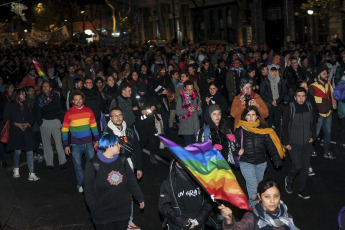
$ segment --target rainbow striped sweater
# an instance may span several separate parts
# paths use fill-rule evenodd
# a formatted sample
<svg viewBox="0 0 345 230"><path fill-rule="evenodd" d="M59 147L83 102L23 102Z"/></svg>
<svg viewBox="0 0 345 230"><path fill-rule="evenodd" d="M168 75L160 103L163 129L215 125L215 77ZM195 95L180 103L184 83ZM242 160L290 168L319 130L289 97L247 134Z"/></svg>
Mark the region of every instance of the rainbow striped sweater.
<svg viewBox="0 0 345 230"><path fill-rule="evenodd" d="M68 147L69 146L68 139L68 132L72 133L71 134L71 144L84 144L92 142L92 138L91 131L96 141L98 140L99 136L97 125L94 114L91 109L85 106L79 109L73 105L71 109L66 112L64 119L62 128L62 132L63 146Z"/></svg>

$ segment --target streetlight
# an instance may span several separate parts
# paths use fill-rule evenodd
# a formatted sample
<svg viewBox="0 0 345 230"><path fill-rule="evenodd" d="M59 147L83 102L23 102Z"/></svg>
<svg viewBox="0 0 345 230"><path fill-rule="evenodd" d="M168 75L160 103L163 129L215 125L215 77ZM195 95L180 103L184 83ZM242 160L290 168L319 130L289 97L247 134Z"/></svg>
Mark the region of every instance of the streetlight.
<svg viewBox="0 0 345 230"><path fill-rule="evenodd" d="M308 16L309 26L309 39L310 43L313 43L313 39L314 41L313 36L314 36L313 33L313 21L312 16L314 12L312 11L314 10L307 10L307 14L310 16Z"/></svg>

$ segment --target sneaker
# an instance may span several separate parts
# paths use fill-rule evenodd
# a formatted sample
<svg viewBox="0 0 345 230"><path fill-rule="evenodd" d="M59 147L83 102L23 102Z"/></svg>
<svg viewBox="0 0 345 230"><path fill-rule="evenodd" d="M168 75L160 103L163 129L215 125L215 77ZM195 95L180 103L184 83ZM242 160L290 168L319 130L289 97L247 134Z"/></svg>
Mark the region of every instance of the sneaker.
<svg viewBox="0 0 345 230"><path fill-rule="evenodd" d="M132 222L129 222L127 229L128 230L139 230L141 229L137 226L131 221Z"/></svg>
<svg viewBox="0 0 345 230"><path fill-rule="evenodd" d="M29 173L29 175L28 180L31 181L36 181L40 179L40 178L35 175L35 173Z"/></svg>
<svg viewBox="0 0 345 230"><path fill-rule="evenodd" d="M329 159L334 159L337 157L335 156L330 152L327 153L325 153L323 157Z"/></svg>
<svg viewBox="0 0 345 230"><path fill-rule="evenodd" d="M13 178L19 178L20 176L19 172L19 168L14 168L13 171Z"/></svg>
<svg viewBox="0 0 345 230"><path fill-rule="evenodd" d="M164 149L165 147L164 143L161 141L159 147L159 149Z"/></svg>
<svg viewBox="0 0 345 230"><path fill-rule="evenodd" d="M287 175L285 178L285 189L288 194L292 194L293 192L292 183L289 181L288 180Z"/></svg>
<svg viewBox="0 0 345 230"><path fill-rule="evenodd" d="M155 155L151 155L150 158L151 163L153 164L157 164L158 163L156 159Z"/></svg>
<svg viewBox="0 0 345 230"><path fill-rule="evenodd" d="M84 191L82 186L80 186L79 188L78 186L78 191L79 193L83 193Z"/></svg>
<svg viewBox="0 0 345 230"><path fill-rule="evenodd" d="M308 172L308 176L314 176L315 174L315 172L314 172L312 167L309 167Z"/></svg>
<svg viewBox="0 0 345 230"><path fill-rule="evenodd" d="M304 191L300 191L298 194L298 196L302 198L303 199L310 199L310 195L309 195Z"/></svg>
<svg viewBox="0 0 345 230"><path fill-rule="evenodd" d="M317 151L312 151L311 156L313 157L317 157L319 155L315 152Z"/></svg>

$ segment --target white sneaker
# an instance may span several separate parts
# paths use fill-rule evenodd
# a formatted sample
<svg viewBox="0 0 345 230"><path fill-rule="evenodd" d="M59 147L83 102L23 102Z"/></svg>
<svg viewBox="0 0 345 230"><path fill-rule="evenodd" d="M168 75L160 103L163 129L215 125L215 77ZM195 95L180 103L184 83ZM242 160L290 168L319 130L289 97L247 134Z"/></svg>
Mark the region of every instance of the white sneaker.
<svg viewBox="0 0 345 230"><path fill-rule="evenodd" d="M14 168L13 171L13 178L19 178L20 176L19 172L19 168Z"/></svg>
<svg viewBox="0 0 345 230"><path fill-rule="evenodd" d="M35 173L29 173L29 175L28 180L31 181L36 181L40 179L40 178L35 175Z"/></svg>
<svg viewBox="0 0 345 230"><path fill-rule="evenodd" d="M78 186L78 191L79 193L83 193L83 191L84 191L82 186L80 186L79 188Z"/></svg>

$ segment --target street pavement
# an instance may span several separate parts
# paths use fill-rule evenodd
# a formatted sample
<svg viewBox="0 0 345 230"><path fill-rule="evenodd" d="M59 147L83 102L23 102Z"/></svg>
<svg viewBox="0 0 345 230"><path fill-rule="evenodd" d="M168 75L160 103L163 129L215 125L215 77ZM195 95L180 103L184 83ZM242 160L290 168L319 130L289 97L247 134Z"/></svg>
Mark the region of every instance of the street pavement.
<svg viewBox="0 0 345 230"><path fill-rule="evenodd" d="M83 195L77 192L75 175L71 158L68 159L66 172L58 169L57 156L55 156L55 169L51 172L47 172L44 161L40 163L35 162L35 171L41 179L33 183L27 180L28 172L27 165L24 163L20 169L21 178L13 179L11 168L0 169L0 219L3 229L59 229L63 230L72 229L94 229ZM303 200L297 196L298 176L294 183L294 194L288 195L284 189L284 178L290 166L289 156L283 162L283 167L277 170L273 168L272 163L269 161L265 176L277 179L281 184L283 190L281 198L287 205L297 227L304 230L310 230L337 229L337 216L341 207L345 205L345 175L344 171L345 159L345 154L337 154L336 160L325 159L320 155L311 159L316 175L308 178L307 189L311 196L310 200ZM160 230L163 220L158 213L158 201L161 182L168 176L169 167L166 163L170 160L171 154L165 150L160 150L159 157L164 160L155 165L150 164L148 155L144 153L143 165L144 175L140 183L142 189L145 196L145 209L140 211L137 202L134 206L134 222L144 230ZM233 170L242 188L246 192L244 180L239 170ZM234 208L234 216L240 219L244 212ZM183 139L167 135L179 144L183 143ZM13 165L13 153L7 155L10 165ZM26 158L25 153L21 157L21 162L25 162ZM321 148L317 146L317 151L322 152Z"/></svg>

